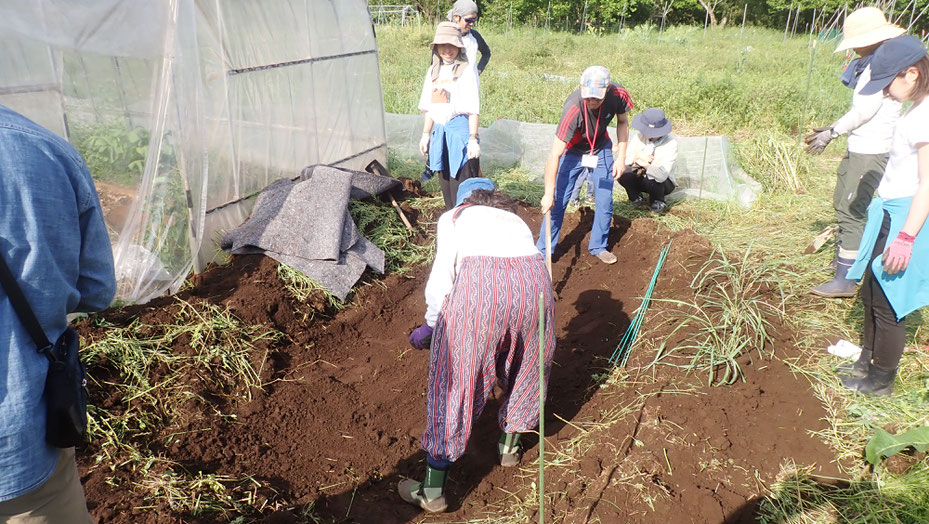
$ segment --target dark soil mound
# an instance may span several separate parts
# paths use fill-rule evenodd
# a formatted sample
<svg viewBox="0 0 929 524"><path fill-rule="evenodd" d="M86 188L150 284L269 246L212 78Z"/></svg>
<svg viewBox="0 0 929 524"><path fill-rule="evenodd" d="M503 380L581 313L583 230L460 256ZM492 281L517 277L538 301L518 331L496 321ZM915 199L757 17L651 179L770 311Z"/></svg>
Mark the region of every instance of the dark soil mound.
<svg viewBox="0 0 929 524"><path fill-rule="evenodd" d="M592 215L586 212L568 215L554 267L558 343L546 411L546 492L550 494L547 518L563 522L751 522L755 503L786 458L801 464L825 464L829 474L832 452L806 432L823 428L825 412L804 381L799 383L781 359L795 353L790 332L775 333L776 359L744 363L746 380L730 387L702 388L703 377L688 376L668 367L646 369L653 356L637 348L629 361L625 383L602 388L598 379L640 304L663 246L674 239L655 291L655 297L693 297L690 280L712 251L707 241L689 231L670 233L646 218L631 222L616 215L611 236L618 262L608 267L586 252ZM177 295L186 302L224 305L247 324L261 324L285 333L285 338L264 345L268 361L261 377L267 385L248 402L233 402L193 379L186 381L198 396L216 403L191 403L191 413L151 436L148 446L192 472L215 473L237 479L249 477L266 486L253 492L253 517L270 522L328 521L398 523L421 521L422 512L401 502L394 487L403 476L422 477L425 456L417 444L424 427L428 353L410 349L406 341L410 331L422 322L425 309L423 291L429 267L418 268L409 276L392 275L356 290L355 305L329 319L314 317L325 305L295 303L278 280L276 262L259 256L244 256L197 277L192 288ZM459 521L494 515L515 494L528 497L538 474L528 467L537 457L537 438L526 438L525 470L496 466L496 403L491 402L477 422L466 455L455 465L448 486L451 513L429 518L430 522ZM172 513L162 499L146 500L133 483L133 473L101 467L92 461L99 444L92 444L78 454L89 506L99 522L149 522L228 521L231 515ZM103 317L119 328L137 320L155 324L175 314L175 298L164 298L144 306L106 312ZM119 401L106 389L93 391L93 402L114 408ZM88 321L80 326L84 337L100 336L100 328ZM541 220L536 209L521 212L536 230ZM90 371L99 376L107 373L105 366ZM665 307L656 301L649 312Z"/></svg>

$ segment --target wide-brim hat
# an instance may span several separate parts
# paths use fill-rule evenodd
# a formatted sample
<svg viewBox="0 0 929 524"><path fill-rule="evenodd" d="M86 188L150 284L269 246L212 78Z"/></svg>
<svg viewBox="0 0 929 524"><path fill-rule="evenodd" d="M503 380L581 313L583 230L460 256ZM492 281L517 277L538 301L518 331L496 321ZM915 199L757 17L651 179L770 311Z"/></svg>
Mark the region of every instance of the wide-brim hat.
<svg viewBox="0 0 929 524"><path fill-rule="evenodd" d="M445 21L438 24L434 38L429 47L434 49L435 45L444 44L450 44L464 50L464 45L461 36L461 31L457 24Z"/></svg>
<svg viewBox="0 0 929 524"><path fill-rule="evenodd" d="M847 16L843 28L843 39L838 45L835 52L844 51L850 49L867 47L901 35L905 33L905 29L896 25L889 23L880 9L875 7L866 7L855 10Z"/></svg>
<svg viewBox="0 0 929 524"><path fill-rule="evenodd" d="M481 177L475 177L464 180L459 186L456 197L456 207L461 204L475 190L485 190L492 191L496 188L494 182L487 178Z"/></svg>
<svg viewBox="0 0 929 524"><path fill-rule="evenodd" d="M878 93L890 84L899 73L914 65L927 55L927 50L918 37L908 35L904 35L886 41L877 48L870 63L870 81L861 89L860 94L867 95Z"/></svg>
<svg viewBox="0 0 929 524"><path fill-rule="evenodd" d="M647 138L659 138L669 134L672 128L672 123L666 117L665 113L661 109L655 108L649 108L640 113L635 115L631 124L633 128L639 131Z"/></svg>

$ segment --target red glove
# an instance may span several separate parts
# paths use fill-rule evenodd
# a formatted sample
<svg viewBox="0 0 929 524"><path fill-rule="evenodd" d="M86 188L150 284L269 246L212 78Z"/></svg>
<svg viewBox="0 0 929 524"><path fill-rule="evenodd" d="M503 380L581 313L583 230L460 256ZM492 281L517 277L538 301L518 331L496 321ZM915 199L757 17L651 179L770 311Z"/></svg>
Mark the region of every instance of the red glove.
<svg viewBox="0 0 929 524"><path fill-rule="evenodd" d="M912 254L913 244L915 237L906 233L901 231L886 249L882 258L885 273L892 275L905 270L908 265Z"/></svg>

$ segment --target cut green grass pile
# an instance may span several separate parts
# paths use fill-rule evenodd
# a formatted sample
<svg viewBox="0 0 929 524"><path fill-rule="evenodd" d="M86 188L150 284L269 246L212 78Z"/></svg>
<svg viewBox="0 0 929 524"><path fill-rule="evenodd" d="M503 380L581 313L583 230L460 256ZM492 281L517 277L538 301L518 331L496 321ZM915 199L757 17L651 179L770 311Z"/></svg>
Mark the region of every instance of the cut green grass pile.
<svg viewBox="0 0 929 524"><path fill-rule="evenodd" d="M349 206L349 210L357 226L370 241L385 252L385 272L404 274L424 262L431 260L433 247L429 245L420 245L411 241L416 233L407 229L393 207L380 201L352 200Z"/></svg>
<svg viewBox="0 0 929 524"><path fill-rule="evenodd" d="M261 340L270 343L280 338L281 334L263 327L245 325L227 310L207 303L193 304L178 299L171 307L176 318L170 324L148 325L137 320L119 329L100 320L100 326L106 328L102 339L82 341L82 359L89 371L89 382L112 387L118 394L118 403L111 406L89 406L89 439L97 445L95 463L112 471L132 471L149 500L161 499L174 509L193 512L240 510L240 481L187 471L179 465L163 459L152 449L166 446L176 435L169 436L166 442L153 442L153 435L173 424L181 424L190 413L190 405L215 406L192 391L190 381L200 382L202 389L233 402L250 401L255 388L262 388L260 375L267 356L267 350L262 354L254 345ZM110 481L118 484L120 476L115 474ZM187 351L175 352L174 347L186 347Z"/></svg>
<svg viewBox="0 0 929 524"><path fill-rule="evenodd" d="M339 311L348 307L348 304L340 300L327 289L303 273L283 263L279 263L278 268L278 276L284 284L288 292L299 302L306 302L313 296L323 296L328 309L332 311Z"/></svg>
<svg viewBox="0 0 929 524"><path fill-rule="evenodd" d="M780 324L786 316L785 305L791 294L783 282L784 275L770 265L752 262L748 250L740 260L732 260L724 252L717 250L702 266L691 283L696 295L692 301L661 299L655 301L669 303L674 307L667 322L674 327L659 345L651 365L669 365L693 372L706 373L708 385L729 385L743 378L740 361L742 357L756 355L762 360L773 358L773 342L771 335L775 322Z"/></svg>
<svg viewBox="0 0 929 524"><path fill-rule="evenodd" d="M817 477L812 474L812 468L801 468L789 467L781 473L779 481L772 486L772 495L761 501L759 521L766 524L815 524L829 522L861 522L915 524L929 522L929 492L925 488L929 483L929 467L924 463L916 465L904 474L896 474L885 471L875 472L870 478L850 481Z"/></svg>

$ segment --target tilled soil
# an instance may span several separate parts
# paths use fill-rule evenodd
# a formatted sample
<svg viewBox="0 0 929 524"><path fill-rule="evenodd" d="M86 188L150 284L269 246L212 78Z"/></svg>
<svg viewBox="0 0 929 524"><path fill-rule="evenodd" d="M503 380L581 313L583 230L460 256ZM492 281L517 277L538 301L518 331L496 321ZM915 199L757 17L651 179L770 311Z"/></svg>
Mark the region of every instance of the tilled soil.
<svg viewBox="0 0 929 524"><path fill-rule="evenodd" d="M819 473L835 475L830 448L807 433L824 428L825 411L802 379L798 380L782 360L796 355L791 333L781 326L773 334L775 359L742 359L745 380L728 387L707 387L705 376L687 375L669 366L647 367L655 355L637 345L620 384L600 385L609 358L629 324L650 281L662 247L674 239L656 286L654 298L692 298L691 279L712 251L707 241L690 231L669 232L650 219L629 220L615 215L610 240L618 262L608 267L587 253L591 212L568 214L554 262L557 347L546 407L546 518L554 522L752 522L759 498L788 458L800 465L816 464ZM496 463L496 402L490 402L476 424L466 453L453 467L448 486L449 514L430 516L399 501L395 484L404 477L422 478L425 456L417 444L424 427L428 353L411 349L405 340L422 321L425 308L423 293L429 267L416 268L410 275L370 279L355 292L355 305L327 319L317 315L323 304L297 304L278 279L276 261L260 256L241 256L194 279L194 286L176 297L193 304L204 302L225 306L247 324L261 324L285 333L285 339L260 346L268 354L261 373L266 386L247 403L200 390L202 383L191 379L190 388L215 405L191 404L191 413L151 436L150 447L191 472L215 473L238 479L249 477L268 487L254 491L255 519L271 522L457 522L499 514L514 497L529 497L536 481L537 437L527 437L523 468L501 468ZM211 513L196 516L171 512L162 499L146 500L131 471L109 469L93 462L98 443L79 451L79 464L90 509L98 522L225 522L234 516ZM161 298L149 304L103 313L117 328L138 320L151 325L168 321L178 308L175 298ZM93 402L116 407L118 399L105 389L92 391ZM86 321L79 327L84 338L102 334L98 323ZM520 212L536 231L541 220L536 210ZM649 331L648 320L668 304L653 301L643 331ZM106 367L96 367L90 374L107 375Z"/></svg>

